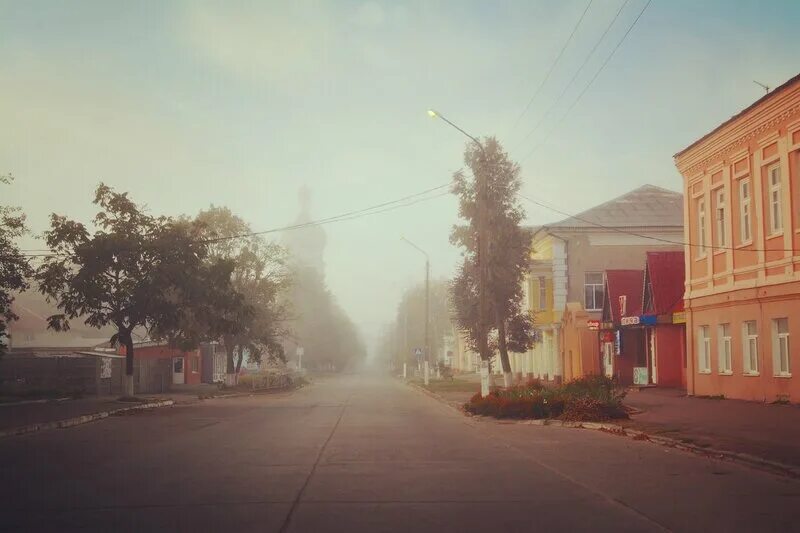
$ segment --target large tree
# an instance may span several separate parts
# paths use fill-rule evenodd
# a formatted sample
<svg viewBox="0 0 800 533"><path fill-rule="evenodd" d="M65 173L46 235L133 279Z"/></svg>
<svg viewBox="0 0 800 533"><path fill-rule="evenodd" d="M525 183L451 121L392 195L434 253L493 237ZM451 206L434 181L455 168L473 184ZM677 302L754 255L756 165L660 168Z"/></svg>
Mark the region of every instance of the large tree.
<svg viewBox="0 0 800 533"><path fill-rule="evenodd" d="M254 236L246 223L227 208L211 206L208 210L201 211L195 220L201 229L209 249L209 261L219 260L230 261L232 265L230 280L231 289L246 303L246 313L238 312L234 318L237 327L226 332L222 337L227 357L226 380L227 384L234 384L246 355L252 362L260 362L264 356L274 360L285 360L282 340L288 333L286 326L288 312L281 296L291 283L286 264L286 252L281 246L265 241L261 236Z"/></svg>
<svg viewBox="0 0 800 533"><path fill-rule="evenodd" d="M5 341L8 324L19 318L12 310L12 304L14 300L13 293L27 289L29 285L27 279L32 273L28 258L20 252L16 240L26 232L25 215L17 208L0 205L0 357L4 354L7 347ZM0 185L8 185L14 178L10 175L0 175Z"/></svg>
<svg viewBox="0 0 800 533"><path fill-rule="evenodd" d="M529 349L534 339L532 323L533 318L523 307L523 281L529 267L531 235L521 224L526 214L516 198L521 185L519 165L511 161L496 138L488 137L479 145L472 143L467 145L464 161L471 171L471 178L462 169L455 173L453 191L460 199L460 214L468 224L454 226L450 242L462 247L463 262L453 283L453 298L457 321L473 348L480 352L481 336L496 329L496 348L499 352L506 386L511 385L511 368L508 353L510 347L519 352ZM486 257L481 257L485 271L485 294L484 325L479 324L479 307L480 303L479 282L478 246L480 234L485 238ZM478 201L483 201L484 221L479 221ZM489 358L494 351L491 346L481 357ZM485 231L481 232L482 222Z"/></svg>
<svg viewBox="0 0 800 533"><path fill-rule="evenodd" d="M54 255L47 258L35 273L40 291L55 301L61 313L48 317L49 328L59 331L69 330L69 320L80 317L88 325L99 328L111 324L115 331L110 341L126 348L125 393L133 395L134 355L133 330L144 327L152 337L169 339L173 344L187 348L197 344L205 336L215 336L234 323L209 320L208 309L240 303L225 300L231 268L230 263L218 262L211 264L205 261L207 249L195 225L147 214L124 193L119 193L102 183L96 189L94 203L101 208L94 220L94 234L82 223L54 214L45 238Z"/></svg>

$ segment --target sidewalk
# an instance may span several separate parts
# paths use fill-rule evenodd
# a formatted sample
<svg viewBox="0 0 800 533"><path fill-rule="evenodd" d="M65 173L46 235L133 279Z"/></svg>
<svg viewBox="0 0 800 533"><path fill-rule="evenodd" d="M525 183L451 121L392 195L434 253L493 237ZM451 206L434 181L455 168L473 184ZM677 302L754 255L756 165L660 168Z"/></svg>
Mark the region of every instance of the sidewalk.
<svg viewBox="0 0 800 533"><path fill-rule="evenodd" d="M640 411L621 425L644 431L649 434L669 437L697 446L748 454L772 461L800 467L800 405L777 405L737 400L717 400L687 397L682 390L650 388L630 391L625 400L625 404Z"/></svg>
<svg viewBox="0 0 800 533"><path fill-rule="evenodd" d="M655 436L667 437L696 447L748 454L758 458L800 468L800 404L778 405L736 400L718 400L687 397L684 391L672 389L646 388L630 390L623 403L636 410L628 421L614 421L617 424ZM481 388L475 374L454 377L454 382L432 381L428 389L450 405L461 406Z"/></svg>
<svg viewBox="0 0 800 533"><path fill-rule="evenodd" d="M39 402L26 402L18 404L0 404L0 431L36 424L68 419L138 405L134 403L117 401L118 395L113 396L95 396L78 399L68 399ZM184 404L199 401L199 394L213 394L219 392L218 388L214 385L206 386L189 386L164 393L142 395L142 397L155 401L172 400L177 404Z"/></svg>

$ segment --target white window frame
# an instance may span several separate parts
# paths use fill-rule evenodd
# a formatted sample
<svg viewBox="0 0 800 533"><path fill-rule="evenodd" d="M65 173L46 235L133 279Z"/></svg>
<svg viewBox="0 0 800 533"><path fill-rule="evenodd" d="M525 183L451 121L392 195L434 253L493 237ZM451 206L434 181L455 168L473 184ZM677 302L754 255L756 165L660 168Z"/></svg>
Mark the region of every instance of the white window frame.
<svg viewBox="0 0 800 533"><path fill-rule="evenodd" d="M539 303L538 308L540 310L547 310L546 287L546 276L538 276L539 291L538 295L539 299Z"/></svg>
<svg viewBox="0 0 800 533"><path fill-rule="evenodd" d="M767 172L769 188L769 205L770 235L775 235L779 234L783 231L782 208L782 181L779 163L768 167Z"/></svg>
<svg viewBox="0 0 800 533"><path fill-rule="evenodd" d="M595 271L584 272L584 304L587 311L598 311L602 310L605 298L605 282L603 273ZM590 308L587 304L586 297L586 288L590 286L592 287L592 299L595 306ZM587 283L588 275L600 275L601 283ZM600 302L596 301L595 294L596 296L595 288L599 286L600 287L601 295Z"/></svg>
<svg viewBox="0 0 800 533"><path fill-rule="evenodd" d="M718 372L722 375L732 375L732 342L729 323L718 324Z"/></svg>
<svg viewBox="0 0 800 533"><path fill-rule="evenodd" d="M711 356L711 348L710 327L707 325L698 326L698 373L705 374L711 374L711 364L710 360Z"/></svg>
<svg viewBox="0 0 800 533"><path fill-rule="evenodd" d="M697 202L698 222L698 243L699 247L698 252L698 258L706 257L706 222L705 201L705 197L700 197Z"/></svg>
<svg viewBox="0 0 800 533"><path fill-rule="evenodd" d="M742 178L739 182L740 218L740 237L742 245L752 242L752 227L751 222L752 204L751 197L752 195L751 182L749 178Z"/></svg>
<svg viewBox="0 0 800 533"><path fill-rule="evenodd" d="M742 322L743 358L743 371L744 375L750 375L755 376L760 375L758 355L758 325L756 320ZM754 324L755 333L750 333L748 328L749 324Z"/></svg>
<svg viewBox="0 0 800 533"><path fill-rule="evenodd" d="M727 237L725 227L726 223L725 216L725 192L723 186L716 191L716 204L715 211L717 242L716 241L717 246L724 247L727 245Z"/></svg>
<svg viewBox="0 0 800 533"><path fill-rule="evenodd" d="M772 329L773 375L777 377L791 377L791 355L789 338L788 317L781 317L772 320ZM780 332L779 321L785 321L786 328L784 332ZM784 365L784 356L785 358L785 368Z"/></svg>

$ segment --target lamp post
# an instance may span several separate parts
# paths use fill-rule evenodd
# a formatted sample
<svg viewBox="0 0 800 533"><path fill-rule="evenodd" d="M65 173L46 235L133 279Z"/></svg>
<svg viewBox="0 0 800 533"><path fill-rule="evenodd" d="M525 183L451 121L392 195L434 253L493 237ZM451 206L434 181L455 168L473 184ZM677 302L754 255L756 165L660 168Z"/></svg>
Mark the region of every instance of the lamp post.
<svg viewBox="0 0 800 533"><path fill-rule="evenodd" d="M488 329L486 325L486 284L488 260L488 214L486 208L487 188L486 180L482 173L476 173L476 198L478 241L478 251L476 259L479 274L478 285L479 302L478 307L478 337L477 341L479 353L481 360L481 395L486 396L489 392L489 370ZM475 137L433 109L428 109L428 115L432 118L439 118L475 143L481 152L484 160L486 159L486 152L481 142Z"/></svg>
<svg viewBox="0 0 800 533"><path fill-rule="evenodd" d="M424 384L429 385L430 365L430 346L429 337L430 285L430 264L428 254L421 248L403 236L401 239L402 240L417 250L425 256L425 304L424 345L424 353L425 357L424 366Z"/></svg>

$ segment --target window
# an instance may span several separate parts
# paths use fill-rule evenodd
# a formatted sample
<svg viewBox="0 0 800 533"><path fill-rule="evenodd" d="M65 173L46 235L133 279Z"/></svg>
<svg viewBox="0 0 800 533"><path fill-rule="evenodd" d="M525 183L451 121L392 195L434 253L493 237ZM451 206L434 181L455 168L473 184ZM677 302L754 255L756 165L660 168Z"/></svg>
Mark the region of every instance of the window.
<svg viewBox="0 0 800 533"><path fill-rule="evenodd" d="M546 294L546 281L544 276L539 276L538 280L539 286L539 309L544 311L547 307Z"/></svg>
<svg viewBox="0 0 800 533"><path fill-rule="evenodd" d="M604 291L603 273L599 272L587 272L585 275L585 310L601 310L603 305Z"/></svg>
<svg viewBox="0 0 800 533"><path fill-rule="evenodd" d="M196 374L199 370L199 358L197 357L191 357L191 371Z"/></svg>
<svg viewBox="0 0 800 533"><path fill-rule="evenodd" d="M758 375L759 371L758 360L758 340L757 325L756 321L747 321L743 323L743 353L744 359L743 363L744 373L751 375Z"/></svg>
<svg viewBox="0 0 800 533"><path fill-rule="evenodd" d="M773 337L773 356L774 368L773 373L777 376L791 376L790 362L789 339L788 318L779 318L772 321Z"/></svg>
<svg viewBox="0 0 800 533"><path fill-rule="evenodd" d="M698 251L698 257L704 257L706 253L706 225L705 202L704 198L700 198L697 203L698 219L698 240L697 242L699 246Z"/></svg>
<svg viewBox="0 0 800 533"><path fill-rule="evenodd" d="M740 238L742 243L746 243L752 241L751 228L751 204L750 183L750 179L743 179L739 182L740 202Z"/></svg>
<svg viewBox="0 0 800 533"><path fill-rule="evenodd" d="M726 246L725 217L725 196L724 189L720 188L716 194L716 207L715 211L716 225L716 234L717 238L716 245L722 247Z"/></svg>
<svg viewBox="0 0 800 533"><path fill-rule="evenodd" d="M778 233L782 231L782 210L781 187L781 182L780 167L776 165L768 169L770 198L770 229L773 234Z"/></svg>
<svg viewBox="0 0 800 533"><path fill-rule="evenodd" d="M709 326L705 325L698 328L698 372L703 373L710 373L710 341Z"/></svg>
<svg viewBox="0 0 800 533"><path fill-rule="evenodd" d="M732 369L731 342L730 324L725 323L718 326L718 369L720 374L732 374Z"/></svg>

